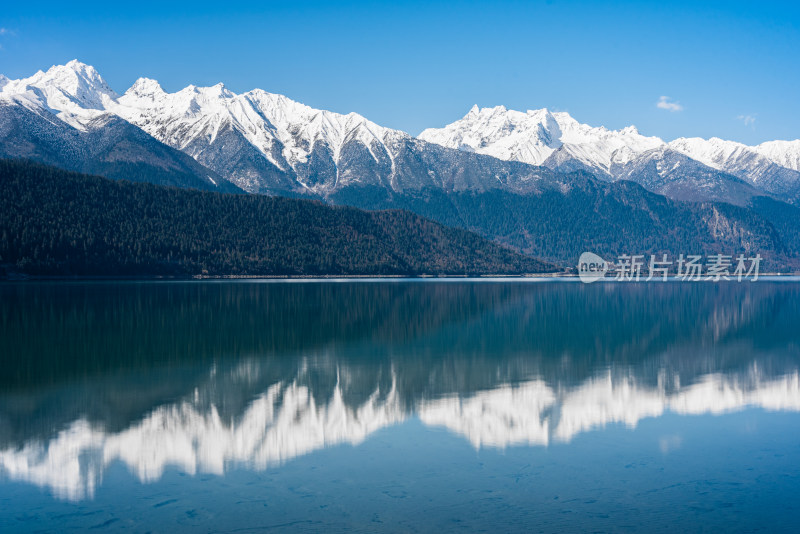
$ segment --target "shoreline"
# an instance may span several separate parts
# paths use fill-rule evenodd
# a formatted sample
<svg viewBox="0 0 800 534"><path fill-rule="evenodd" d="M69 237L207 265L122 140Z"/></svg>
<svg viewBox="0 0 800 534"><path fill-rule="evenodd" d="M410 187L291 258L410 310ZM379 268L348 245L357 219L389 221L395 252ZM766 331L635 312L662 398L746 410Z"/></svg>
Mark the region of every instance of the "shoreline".
<svg viewBox="0 0 800 534"><path fill-rule="evenodd" d="M118 276L114 275L102 276L0 276L0 284L11 284L31 282L190 282L237 281L296 282L376 281L456 281L549 281L577 282L581 280L577 274L559 272L557 273L537 273L517 275L501 274L466 275L300 275L289 276L267 275L227 275L215 276L205 275L183 276L146 275L134 276ZM611 276L585 285L591 285L597 282L614 283L641 283L712 282L708 280L681 280L675 277L670 277L665 281L659 279L648 282L644 279L636 281L630 280L618 282ZM800 272L796 273L760 273L757 281L791 281L800 280ZM727 282L740 283L751 282L747 278L740 282L732 278L712 283Z"/></svg>
<svg viewBox="0 0 800 534"><path fill-rule="evenodd" d="M158 275L77 275L73 276L59 275L24 275L0 276L0 282L49 281L112 281L116 280L125 281L200 281L223 280L324 280L403 279L435 280L440 279L471 279L504 278L514 279L537 278L577 277L578 276L564 272L550 273L506 274L476 274L462 275L454 274L432 275L403 274L391 275L381 275L377 274L357 275L332 274L328 275L195 275L180 276Z"/></svg>

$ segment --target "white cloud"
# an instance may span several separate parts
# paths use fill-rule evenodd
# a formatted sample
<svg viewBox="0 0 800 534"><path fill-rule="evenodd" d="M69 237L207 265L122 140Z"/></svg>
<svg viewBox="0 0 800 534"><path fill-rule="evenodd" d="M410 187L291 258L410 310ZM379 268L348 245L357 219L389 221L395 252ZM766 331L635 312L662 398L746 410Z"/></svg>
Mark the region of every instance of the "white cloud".
<svg viewBox="0 0 800 534"><path fill-rule="evenodd" d="M0 27L0 37L11 37L15 36L15 32L8 28L4 27ZM4 47L2 43L0 43L0 51L4 51Z"/></svg>
<svg viewBox="0 0 800 534"><path fill-rule="evenodd" d="M756 120L756 115L754 114L748 114L746 115L741 115L737 116L737 119L742 121L743 122L745 126L749 126L754 125L754 124Z"/></svg>
<svg viewBox="0 0 800 534"><path fill-rule="evenodd" d="M661 96L656 104L657 108L667 110L671 112L678 112L684 109L682 105L678 102L674 101L668 96Z"/></svg>

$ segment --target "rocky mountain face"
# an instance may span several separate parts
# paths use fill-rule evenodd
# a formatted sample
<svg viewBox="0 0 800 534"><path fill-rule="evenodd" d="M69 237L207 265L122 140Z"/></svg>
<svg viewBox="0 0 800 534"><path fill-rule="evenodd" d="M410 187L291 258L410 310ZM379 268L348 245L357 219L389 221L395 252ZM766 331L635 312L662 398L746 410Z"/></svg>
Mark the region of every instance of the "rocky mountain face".
<svg viewBox="0 0 800 534"><path fill-rule="evenodd" d="M77 129L41 110L0 101L0 157L30 159L71 170L102 175L110 178L152 182L168 185L223 192L242 193L242 190L185 154L161 143L130 123L113 115L101 115L87 122L85 129Z"/></svg>
<svg viewBox="0 0 800 534"><path fill-rule="evenodd" d="M779 163L791 164L791 150L787 149L783 153L766 151L771 157L766 156L758 147L750 147L736 142L713 138L706 140L699 138L682 138L669 143L670 147L709 167L735 176L750 183L762 191L774 194L794 202L798 200L797 194L800 189L800 172L796 169Z"/></svg>
<svg viewBox="0 0 800 534"><path fill-rule="evenodd" d="M55 67L22 80L5 80L0 87L0 156L28 158L72 170L101 174L113 178L123 178L140 181L151 181L162 184L226 192L243 192L239 188L184 153L164 144L123 118L104 109L118 97L92 67L73 61L67 65Z"/></svg>
<svg viewBox="0 0 800 534"><path fill-rule="evenodd" d="M719 201L739 205L746 204L751 198L765 194L747 181L725 173L720 172L691 158L683 153L663 145L643 152L626 164L614 165L610 169L616 180L627 180L636 182L650 191L656 192L676 200L689 201Z"/></svg>

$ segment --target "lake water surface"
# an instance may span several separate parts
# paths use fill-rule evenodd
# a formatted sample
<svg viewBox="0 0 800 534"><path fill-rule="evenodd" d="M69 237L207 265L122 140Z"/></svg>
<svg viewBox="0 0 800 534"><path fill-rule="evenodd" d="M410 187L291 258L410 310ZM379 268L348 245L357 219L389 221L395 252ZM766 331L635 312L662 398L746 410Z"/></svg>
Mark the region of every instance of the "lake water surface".
<svg viewBox="0 0 800 534"><path fill-rule="evenodd" d="M403 531L786 531L800 531L800 282L599 284L551 281L389 281L273 281L20 283L0 285L0 531L108 529L135 531Z"/></svg>

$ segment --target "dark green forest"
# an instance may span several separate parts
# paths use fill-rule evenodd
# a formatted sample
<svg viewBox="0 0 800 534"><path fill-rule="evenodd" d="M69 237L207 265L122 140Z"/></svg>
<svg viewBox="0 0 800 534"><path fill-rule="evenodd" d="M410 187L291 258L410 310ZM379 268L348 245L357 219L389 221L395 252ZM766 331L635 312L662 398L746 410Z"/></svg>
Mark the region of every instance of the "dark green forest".
<svg viewBox="0 0 800 534"><path fill-rule="evenodd" d="M535 273L554 270L553 266L504 248L468 231L450 228L410 213L397 210L370 212L348 207L331 207L315 201L253 195L235 195L114 180L71 172L23 160L0 160L0 271L1 275L108 276L230 276L411 275L463 275Z"/></svg>
<svg viewBox="0 0 800 534"><path fill-rule="evenodd" d="M338 203L364 208L368 206L409 210L448 226L466 229L535 257L564 266L574 266L583 251L592 251L610 260L621 254L668 254L669 258L681 254L762 254L765 268L772 271L792 271L800 266L800 208L766 197L756 197L749 208L717 202L679 202L646 190L638 184L628 181L606 183L576 172L572 176L570 191L546 190L538 194L524 195L498 190L480 192L466 191L447 193L438 190L428 189L382 199L378 188L345 190L333 199Z"/></svg>

